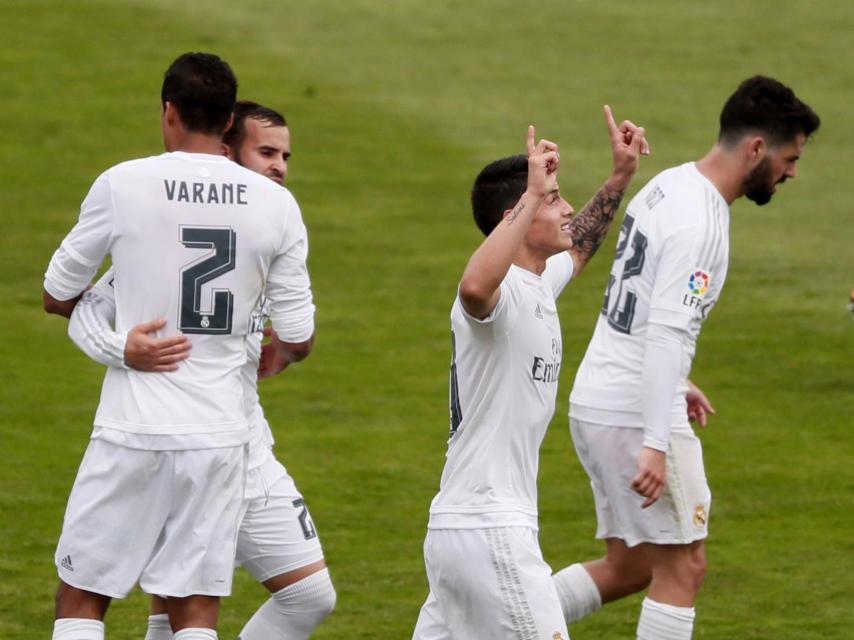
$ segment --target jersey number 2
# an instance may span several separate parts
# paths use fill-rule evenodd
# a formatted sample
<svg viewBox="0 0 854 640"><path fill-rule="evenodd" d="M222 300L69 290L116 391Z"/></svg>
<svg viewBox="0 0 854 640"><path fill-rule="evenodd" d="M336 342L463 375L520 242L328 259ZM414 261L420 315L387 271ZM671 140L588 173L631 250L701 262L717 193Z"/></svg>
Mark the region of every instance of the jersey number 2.
<svg viewBox="0 0 854 640"><path fill-rule="evenodd" d="M235 268L236 234L230 227L196 227L180 226L180 242L186 247L194 249L212 249L213 253L204 256L184 266L180 273L180 317L179 328L183 333L194 334L231 334L232 324L234 297L229 289L212 289L213 303L210 308L202 310L202 286Z"/></svg>

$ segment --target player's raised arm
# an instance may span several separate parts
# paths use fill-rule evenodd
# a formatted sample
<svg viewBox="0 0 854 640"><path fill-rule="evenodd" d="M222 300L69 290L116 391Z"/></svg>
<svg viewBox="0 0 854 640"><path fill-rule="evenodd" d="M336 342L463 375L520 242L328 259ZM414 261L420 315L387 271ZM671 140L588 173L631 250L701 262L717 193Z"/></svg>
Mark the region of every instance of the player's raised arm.
<svg viewBox="0 0 854 640"><path fill-rule="evenodd" d="M503 219L487 237L470 258L460 282L459 294L462 305L469 314L478 318L486 318L498 302L500 284L506 275L524 239L534 213L548 194L557 190L557 171L559 167L558 145L547 140L541 140L535 144L535 129L529 125L527 137L528 173L526 190L513 208L505 211Z"/></svg>
<svg viewBox="0 0 854 640"><path fill-rule="evenodd" d="M600 247L615 216L625 191L638 168L640 155L648 155L650 151L645 136L645 130L626 119L618 127L609 106L605 104L604 113L612 148L613 162L612 173L600 189L573 220L570 225L573 243L573 247L570 251L574 262L574 274L577 275Z"/></svg>

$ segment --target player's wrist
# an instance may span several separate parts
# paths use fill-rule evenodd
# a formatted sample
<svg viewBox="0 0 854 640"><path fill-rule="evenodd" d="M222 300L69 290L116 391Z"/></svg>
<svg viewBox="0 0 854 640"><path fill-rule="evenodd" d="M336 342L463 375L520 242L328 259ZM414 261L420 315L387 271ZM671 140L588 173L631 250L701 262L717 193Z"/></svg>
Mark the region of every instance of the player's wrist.
<svg viewBox="0 0 854 640"><path fill-rule="evenodd" d="M127 350L128 331L116 333L118 344L121 350L122 358L120 363L120 367L126 370L134 368L128 364L127 359L128 355Z"/></svg>
<svg viewBox="0 0 854 640"><path fill-rule="evenodd" d="M610 192L617 192L621 195L628 187L634 175L634 171L625 169L614 168L611 174L605 182L604 188Z"/></svg>
<svg viewBox="0 0 854 640"><path fill-rule="evenodd" d="M644 437L642 445L645 449L650 449L656 451L660 453L666 453L668 450L668 442L652 437Z"/></svg>
<svg viewBox="0 0 854 640"><path fill-rule="evenodd" d="M544 187L541 188L536 186L528 185L519 202L524 202L528 205L537 206L545 198L547 194Z"/></svg>

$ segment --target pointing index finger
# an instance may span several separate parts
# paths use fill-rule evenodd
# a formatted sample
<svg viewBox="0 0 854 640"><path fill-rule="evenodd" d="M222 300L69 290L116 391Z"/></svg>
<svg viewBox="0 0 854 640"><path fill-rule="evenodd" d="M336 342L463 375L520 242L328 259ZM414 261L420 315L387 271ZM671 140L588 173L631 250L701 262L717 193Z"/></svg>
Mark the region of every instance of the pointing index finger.
<svg viewBox="0 0 854 640"><path fill-rule="evenodd" d="M606 104L603 107L604 112L607 126L612 137L616 137L620 134L613 116L610 106Z"/></svg>
<svg viewBox="0 0 854 640"><path fill-rule="evenodd" d="M533 125L529 125L527 135L527 153L529 157L534 154L535 150L535 130Z"/></svg>

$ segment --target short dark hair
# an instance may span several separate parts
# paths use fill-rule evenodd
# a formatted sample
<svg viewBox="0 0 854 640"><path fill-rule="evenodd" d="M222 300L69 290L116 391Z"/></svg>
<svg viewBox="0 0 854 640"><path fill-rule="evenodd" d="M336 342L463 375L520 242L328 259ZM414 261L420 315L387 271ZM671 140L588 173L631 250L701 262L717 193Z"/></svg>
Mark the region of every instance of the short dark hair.
<svg viewBox="0 0 854 640"><path fill-rule="evenodd" d="M475 180L471 193L472 212L477 226L485 235L489 235L500 222L506 210L513 207L523 194L527 186L528 162L526 155L515 155L491 162L482 170Z"/></svg>
<svg viewBox="0 0 854 640"><path fill-rule="evenodd" d="M757 75L742 82L726 102L720 115L720 128L718 140L724 144L733 144L746 135L753 133L765 134L770 145L792 142L800 132L808 137L820 126L820 118L809 106L796 97L792 89L770 77Z"/></svg>
<svg viewBox="0 0 854 640"><path fill-rule="evenodd" d="M179 113L182 123L191 131L204 133L221 134L225 128L234 108L237 91L237 81L229 64L212 53L183 53L170 65L165 74L161 94L162 103L171 102Z"/></svg>
<svg viewBox="0 0 854 640"><path fill-rule="evenodd" d="M246 136L246 130L245 121L249 118L261 121L271 126L283 127L287 126L285 118L281 113L252 101L242 100L235 103L233 124L224 135L223 142L236 151L240 148Z"/></svg>

